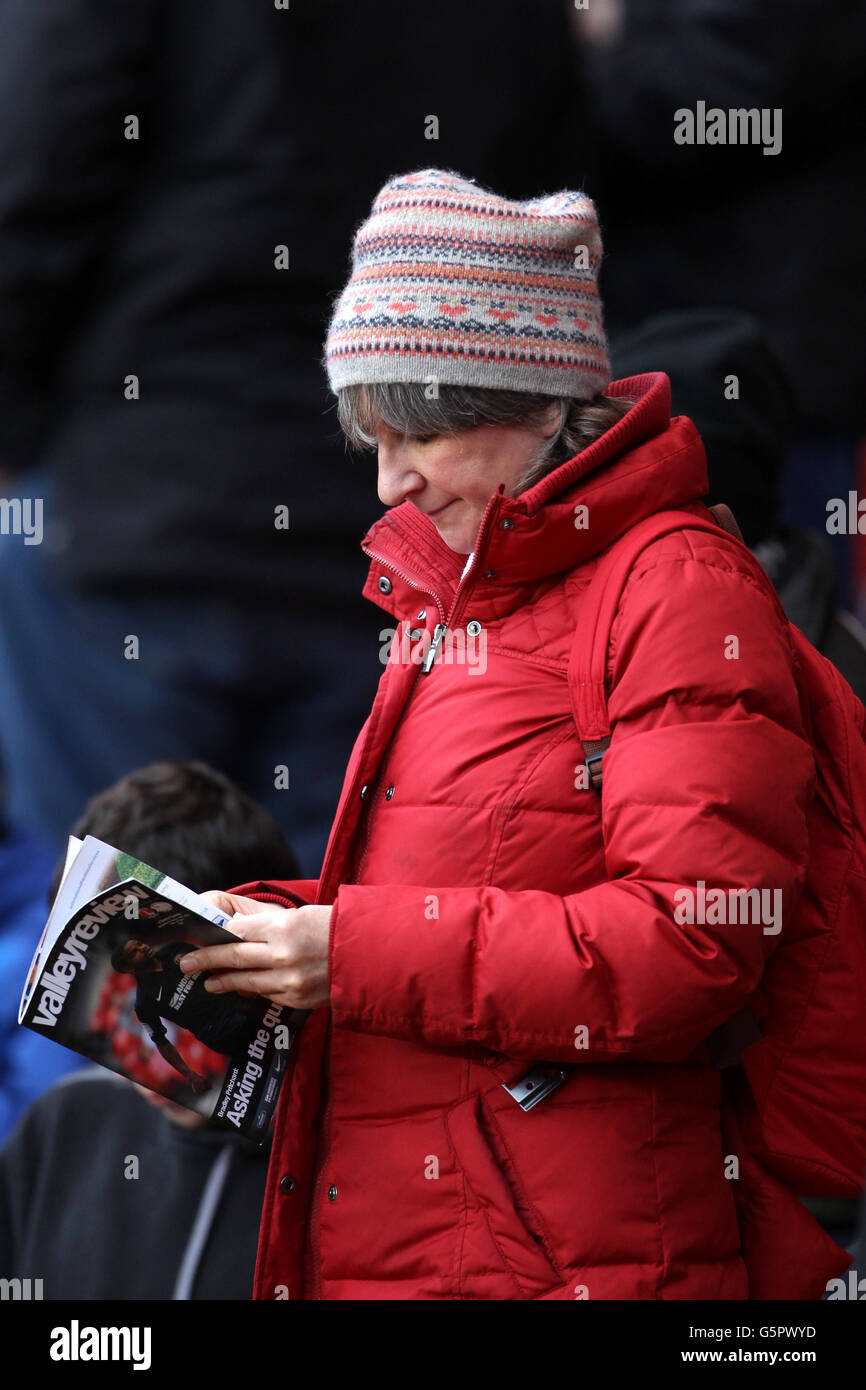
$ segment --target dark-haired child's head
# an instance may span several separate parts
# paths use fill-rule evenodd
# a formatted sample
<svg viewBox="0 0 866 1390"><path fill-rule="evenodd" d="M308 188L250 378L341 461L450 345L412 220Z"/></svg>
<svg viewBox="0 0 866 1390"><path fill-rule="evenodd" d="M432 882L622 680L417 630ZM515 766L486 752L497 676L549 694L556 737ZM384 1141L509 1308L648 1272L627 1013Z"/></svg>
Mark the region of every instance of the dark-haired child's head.
<svg viewBox="0 0 866 1390"><path fill-rule="evenodd" d="M159 761L138 769L92 797L70 831L79 838L91 834L175 878L197 892L233 886L259 879L285 880L300 877L300 868L293 852L273 817L222 773L199 761ZM50 892L52 902L62 876L62 862L56 869Z"/></svg>

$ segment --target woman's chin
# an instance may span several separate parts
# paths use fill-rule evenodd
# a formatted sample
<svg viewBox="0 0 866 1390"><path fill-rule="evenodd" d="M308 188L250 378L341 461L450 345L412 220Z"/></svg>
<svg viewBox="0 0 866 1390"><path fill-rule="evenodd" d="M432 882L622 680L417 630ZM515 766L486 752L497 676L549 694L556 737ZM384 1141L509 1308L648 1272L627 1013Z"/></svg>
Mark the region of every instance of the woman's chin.
<svg viewBox="0 0 866 1390"><path fill-rule="evenodd" d="M447 518L443 517L442 524L438 524L434 521L438 534L449 548L459 554L465 556L472 551L474 544L474 536L468 536L466 527L459 524L450 524Z"/></svg>

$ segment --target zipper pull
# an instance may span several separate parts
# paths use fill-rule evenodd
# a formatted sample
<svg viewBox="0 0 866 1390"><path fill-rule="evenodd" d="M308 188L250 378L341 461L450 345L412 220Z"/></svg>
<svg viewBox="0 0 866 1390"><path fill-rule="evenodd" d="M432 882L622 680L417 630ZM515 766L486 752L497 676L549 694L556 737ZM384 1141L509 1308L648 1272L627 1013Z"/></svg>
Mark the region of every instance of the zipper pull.
<svg viewBox="0 0 866 1390"><path fill-rule="evenodd" d="M447 626L444 624L437 624L434 630L432 641L429 649L421 668L423 673L429 673L435 660L441 645L443 639L447 631Z"/></svg>

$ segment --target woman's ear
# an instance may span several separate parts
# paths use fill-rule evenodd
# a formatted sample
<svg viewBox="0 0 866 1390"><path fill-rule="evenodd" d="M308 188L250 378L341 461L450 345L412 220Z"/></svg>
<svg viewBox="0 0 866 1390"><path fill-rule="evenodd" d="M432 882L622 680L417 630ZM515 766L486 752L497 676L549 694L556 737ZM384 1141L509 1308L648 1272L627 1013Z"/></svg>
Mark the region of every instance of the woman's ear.
<svg viewBox="0 0 866 1390"><path fill-rule="evenodd" d="M552 401L545 413L541 423L541 433L545 439L553 438L565 423L567 413L565 399Z"/></svg>

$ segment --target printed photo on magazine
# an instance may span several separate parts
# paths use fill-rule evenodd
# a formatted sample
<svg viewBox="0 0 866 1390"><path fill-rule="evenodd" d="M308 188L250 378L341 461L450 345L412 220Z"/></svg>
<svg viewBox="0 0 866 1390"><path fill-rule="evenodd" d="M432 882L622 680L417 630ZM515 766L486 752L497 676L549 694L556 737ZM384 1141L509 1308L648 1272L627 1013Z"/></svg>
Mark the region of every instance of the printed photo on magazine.
<svg viewBox="0 0 866 1390"><path fill-rule="evenodd" d="M306 1013L235 992L215 995L205 989L207 971L184 975L177 961L196 947L237 939L230 929L231 918L175 880L90 835L82 841L70 837L63 877L25 982L19 1013L19 1023L142 1085L260 1143L266 1138L288 1062Z"/></svg>

